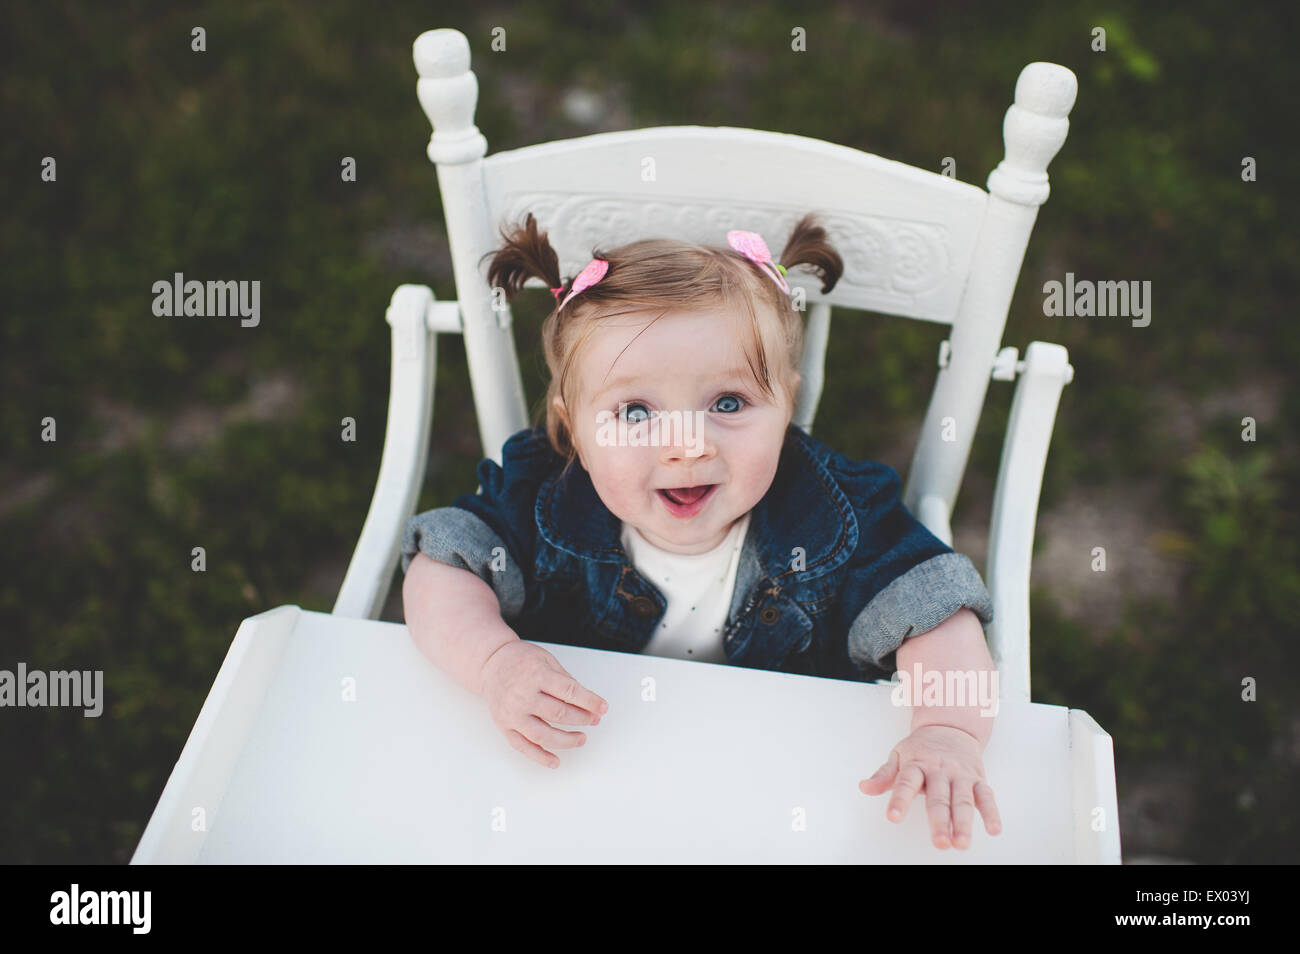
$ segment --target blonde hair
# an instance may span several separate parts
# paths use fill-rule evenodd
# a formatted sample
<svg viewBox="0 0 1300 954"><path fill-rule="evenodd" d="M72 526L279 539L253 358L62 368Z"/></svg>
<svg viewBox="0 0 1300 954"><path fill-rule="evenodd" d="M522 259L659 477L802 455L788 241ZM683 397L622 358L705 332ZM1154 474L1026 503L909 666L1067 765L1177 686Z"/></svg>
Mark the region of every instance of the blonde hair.
<svg viewBox="0 0 1300 954"><path fill-rule="evenodd" d="M604 251L593 249L593 257L609 262L605 277L559 308L575 279L561 280L556 253L530 212L522 224L502 233L504 244L493 252L487 275L490 287L502 289L510 301L530 277L542 278L550 288L562 287L555 306L542 324L541 339L550 378L544 402L547 435L554 450L566 459L566 470L578 454L573 438L553 399L559 397L572 414L580 387L573 370L582 347L601 321L622 315L661 311L660 315L690 302L690 308L739 310L749 317L745 356L758 387L773 400L778 400L772 380L782 387L788 407L794 408L794 381L803 346L803 320L791 300L761 268L730 247L707 246L671 239L645 239ZM784 266L809 265L820 275L823 294L831 290L844 272L842 258L827 241L825 231L808 213L797 224L777 261ZM543 408L534 414L534 427Z"/></svg>

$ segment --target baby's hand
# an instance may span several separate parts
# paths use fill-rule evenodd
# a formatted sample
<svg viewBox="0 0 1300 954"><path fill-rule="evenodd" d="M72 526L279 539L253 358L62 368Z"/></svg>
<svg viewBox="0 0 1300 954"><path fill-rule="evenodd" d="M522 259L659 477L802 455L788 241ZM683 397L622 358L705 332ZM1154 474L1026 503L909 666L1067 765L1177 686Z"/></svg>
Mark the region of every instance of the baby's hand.
<svg viewBox="0 0 1300 954"><path fill-rule="evenodd" d="M536 761L551 768L558 767L559 759L544 747L567 748L585 744L585 733L557 729L548 723L597 725L609 706L603 699L580 685L549 652L525 640L512 640L495 651L483 666L482 694L488 703L493 720L514 748Z"/></svg>
<svg viewBox="0 0 1300 954"><path fill-rule="evenodd" d="M933 841L936 848L947 849L950 845L963 850L970 846L973 807L978 807L989 835L999 834L1001 826L992 790L986 780L981 758L982 746L975 737L958 728L941 725L924 725L916 729L893 749L887 762L870 778L860 782L860 790L869 795L880 794L892 787L894 792L886 815L897 824L904 819L912 799L924 788Z"/></svg>

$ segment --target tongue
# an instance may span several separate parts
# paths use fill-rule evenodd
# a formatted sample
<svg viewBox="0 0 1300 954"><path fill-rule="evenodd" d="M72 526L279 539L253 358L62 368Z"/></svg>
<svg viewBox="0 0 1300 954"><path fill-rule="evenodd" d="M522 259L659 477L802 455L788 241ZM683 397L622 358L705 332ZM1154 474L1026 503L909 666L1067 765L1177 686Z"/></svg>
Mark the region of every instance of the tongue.
<svg viewBox="0 0 1300 954"><path fill-rule="evenodd" d="M666 492L671 499L680 504L688 505L697 501L710 489L710 485L702 485L697 487L685 488L679 488L667 491Z"/></svg>

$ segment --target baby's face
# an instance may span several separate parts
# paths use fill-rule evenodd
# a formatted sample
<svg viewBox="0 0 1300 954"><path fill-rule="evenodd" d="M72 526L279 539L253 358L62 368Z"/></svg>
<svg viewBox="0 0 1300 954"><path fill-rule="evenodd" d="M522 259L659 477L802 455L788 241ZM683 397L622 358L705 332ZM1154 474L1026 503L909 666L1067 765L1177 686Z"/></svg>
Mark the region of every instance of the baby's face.
<svg viewBox="0 0 1300 954"><path fill-rule="evenodd" d="M720 545L731 526L762 498L773 481L792 410L780 386L775 402L761 392L749 371L737 333L740 322L719 311L671 311L655 322L653 314L619 316L599 323L575 363L581 392L577 408L565 409L581 461L603 503L615 516L634 527L652 544L675 553L701 553ZM673 494L664 491L707 487L705 493Z"/></svg>

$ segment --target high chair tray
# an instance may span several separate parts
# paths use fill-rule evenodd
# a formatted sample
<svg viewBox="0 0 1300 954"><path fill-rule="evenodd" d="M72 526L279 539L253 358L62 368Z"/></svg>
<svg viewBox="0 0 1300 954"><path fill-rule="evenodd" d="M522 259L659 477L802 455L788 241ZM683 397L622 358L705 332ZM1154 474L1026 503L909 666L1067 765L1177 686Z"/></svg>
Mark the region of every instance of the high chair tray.
<svg viewBox="0 0 1300 954"><path fill-rule="evenodd" d="M1052 705L1002 702L984 760L1003 823L1002 834L989 836L977 811L970 850L938 850L930 841L923 794L916 797L901 825L885 819L888 795L866 796L857 789L908 732L910 711L892 704L890 687L550 644L543 644L580 682L607 700L611 709L598 726L564 726L587 732L585 746L556 750L558 769L541 766L512 749L492 722L486 705L423 658L403 625L334 616L287 604L243 621L134 854L132 863L1075 863L1120 862L1111 740L1085 712Z"/></svg>

